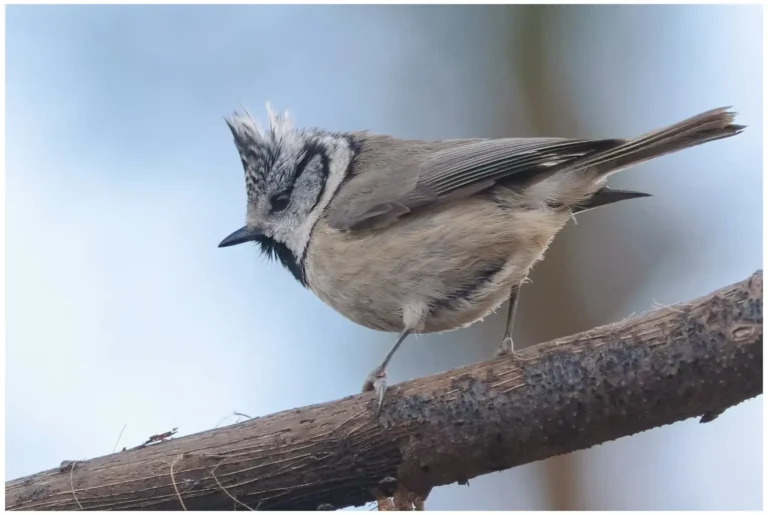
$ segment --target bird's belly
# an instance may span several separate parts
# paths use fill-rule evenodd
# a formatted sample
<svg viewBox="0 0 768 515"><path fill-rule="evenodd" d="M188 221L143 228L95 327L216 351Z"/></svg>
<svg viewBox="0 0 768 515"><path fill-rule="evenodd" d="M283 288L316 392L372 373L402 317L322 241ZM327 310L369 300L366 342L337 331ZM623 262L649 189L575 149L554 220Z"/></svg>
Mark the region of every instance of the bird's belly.
<svg viewBox="0 0 768 515"><path fill-rule="evenodd" d="M316 226L307 252L306 265L309 286L319 298L353 322L375 330L398 332L404 329L404 317L407 310L423 310L423 322L413 331L424 333L447 331L466 326L485 317L508 298L511 290L524 280L530 268L541 256L547 245L564 221L550 216L550 212L521 212L504 210L496 203L478 200L465 203L461 211L445 208L407 217L391 226L377 230L346 233L333 230L321 220Z"/></svg>
<svg viewBox="0 0 768 515"><path fill-rule="evenodd" d="M431 311L430 315L426 320L422 333L430 333L448 331L468 326L483 319L501 306L505 300L508 300L512 288L520 284L510 280L505 280L496 285L493 289L485 289L481 295L476 296L470 301L459 301L455 299L448 305L440 305Z"/></svg>
<svg viewBox="0 0 768 515"><path fill-rule="evenodd" d="M368 279L346 278L342 281L330 279L313 283L312 290L322 301L353 322L371 329L398 333L404 329L404 308L411 303L420 301L427 311L423 325L413 332L428 333L448 331L464 327L482 319L500 306L509 296L512 286L518 284L508 278L497 281L493 287L478 288L475 292L464 291L446 295L432 291L419 291L412 283L392 278L385 285L374 289ZM456 290L450 282L451 272L432 269L422 269L424 279L444 291Z"/></svg>

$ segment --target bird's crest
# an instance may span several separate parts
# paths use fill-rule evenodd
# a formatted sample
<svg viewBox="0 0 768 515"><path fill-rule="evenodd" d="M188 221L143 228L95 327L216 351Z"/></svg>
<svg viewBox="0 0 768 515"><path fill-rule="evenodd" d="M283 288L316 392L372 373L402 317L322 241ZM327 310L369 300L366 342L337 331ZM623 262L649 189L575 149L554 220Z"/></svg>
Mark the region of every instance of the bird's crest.
<svg viewBox="0 0 768 515"><path fill-rule="evenodd" d="M242 104L241 105L245 115L236 112L230 117L225 117L225 120L239 145L249 140L250 143L268 142L279 142L293 130L292 122L287 111L283 113L277 113L272 107L270 102L266 102L266 109L268 114L269 126L268 130L264 130L260 124Z"/></svg>

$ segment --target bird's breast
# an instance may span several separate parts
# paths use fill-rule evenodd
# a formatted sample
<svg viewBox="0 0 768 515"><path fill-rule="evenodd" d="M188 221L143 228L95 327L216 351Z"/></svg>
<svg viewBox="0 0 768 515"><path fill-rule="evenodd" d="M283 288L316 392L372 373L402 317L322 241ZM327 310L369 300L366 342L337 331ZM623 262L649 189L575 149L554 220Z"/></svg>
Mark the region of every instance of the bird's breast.
<svg viewBox="0 0 768 515"><path fill-rule="evenodd" d="M424 323L419 332L425 333L451 330L468 325L486 316L508 298L511 288L524 280L530 268L540 257L551 239L568 218L550 211L517 210L512 206L486 199L468 199L454 205L445 205L405 217L386 228L355 232L344 232L333 229L321 217L313 231L305 261L308 285L320 299L353 322L375 330L397 332L403 329L404 310L411 305L426 306Z"/></svg>

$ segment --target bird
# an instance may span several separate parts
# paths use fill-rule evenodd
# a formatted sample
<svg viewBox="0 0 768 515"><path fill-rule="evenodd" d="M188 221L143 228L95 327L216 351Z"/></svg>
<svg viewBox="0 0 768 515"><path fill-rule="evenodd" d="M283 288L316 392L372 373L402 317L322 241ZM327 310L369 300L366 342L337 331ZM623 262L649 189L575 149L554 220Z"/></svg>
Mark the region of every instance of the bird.
<svg viewBox="0 0 768 515"><path fill-rule="evenodd" d="M362 392L376 391L376 416L380 413L385 399L387 365L408 335L446 332L466 327L496 311L505 301L509 301L505 331L495 355L519 359L512 337L521 287L554 238L574 215L626 200L648 197L648 193L610 188L605 182L615 173L657 157L741 133L746 126L734 124L736 114L727 107L713 109L635 138L579 139L559 137L442 139L404 139L365 130L348 132L296 127L287 112L277 113L267 101L268 127L264 129L247 110L223 117L232 134L245 175L246 206L245 225L220 241L219 248L253 241L266 256L280 262L299 283L348 320L370 329L399 334L388 353L363 382Z"/></svg>

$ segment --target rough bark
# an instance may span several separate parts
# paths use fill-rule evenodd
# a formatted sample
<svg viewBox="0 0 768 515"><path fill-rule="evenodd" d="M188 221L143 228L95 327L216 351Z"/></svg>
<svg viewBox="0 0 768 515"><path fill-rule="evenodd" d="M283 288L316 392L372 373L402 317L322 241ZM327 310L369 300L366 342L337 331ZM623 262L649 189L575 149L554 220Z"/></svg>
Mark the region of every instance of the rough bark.
<svg viewBox="0 0 768 515"><path fill-rule="evenodd" d="M384 477L392 476L402 488L426 495L432 487L469 480L473 477L562 454L692 417L709 421L729 407L762 393L762 271L746 280L700 299L533 347L524 353L525 361L502 358L391 386L379 420L373 418L374 394L357 395L333 402L286 411L222 428L60 467L6 483L6 509L246 509L325 509L359 505L375 499L372 492Z"/></svg>

